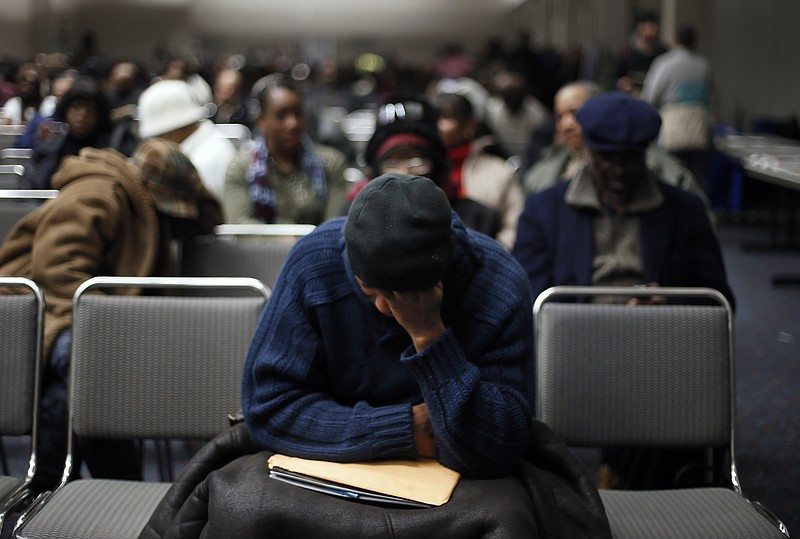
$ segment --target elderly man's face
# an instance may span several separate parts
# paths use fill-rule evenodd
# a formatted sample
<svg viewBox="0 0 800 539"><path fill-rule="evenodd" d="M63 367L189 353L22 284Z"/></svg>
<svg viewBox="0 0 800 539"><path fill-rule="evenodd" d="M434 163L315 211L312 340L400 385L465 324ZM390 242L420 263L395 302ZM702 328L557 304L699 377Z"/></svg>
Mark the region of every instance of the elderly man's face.
<svg viewBox="0 0 800 539"><path fill-rule="evenodd" d="M623 211L631 201L636 187L646 173L645 156L643 151L597 152L591 151L590 156L590 163L593 182L601 203L619 213Z"/></svg>
<svg viewBox="0 0 800 539"><path fill-rule="evenodd" d="M575 86L568 86L559 91L555 97L554 108L556 123L556 142L565 145L574 151L581 151L584 147L581 128L575 116L575 112L579 109L588 98L587 92L582 88Z"/></svg>

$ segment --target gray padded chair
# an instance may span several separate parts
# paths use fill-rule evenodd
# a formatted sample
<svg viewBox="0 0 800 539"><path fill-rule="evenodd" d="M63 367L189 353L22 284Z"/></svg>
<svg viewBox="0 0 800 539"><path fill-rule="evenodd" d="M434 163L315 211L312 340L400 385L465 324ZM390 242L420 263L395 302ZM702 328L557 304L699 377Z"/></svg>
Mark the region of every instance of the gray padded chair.
<svg viewBox="0 0 800 539"><path fill-rule="evenodd" d="M0 125L0 151L13 147L20 135L22 135L25 131L26 125L13 124L11 125Z"/></svg>
<svg viewBox="0 0 800 539"><path fill-rule="evenodd" d="M36 420L41 367L41 353L43 329L44 301L40 289L33 281L18 277L0 277L0 340L2 347L0 354L0 421L0 436L30 436L30 449L27 472L24 478L0 475L0 532L9 513L23 509L23 505L31 500L32 493L29 487L36 469Z"/></svg>
<svg viewBox="0 0 800 539"><path fill-rule="evenodd" d="M19 189L20 185L20 180L25 173L25 167L20 164L0 164L0 188L5 189Z"/></svg>
<svg viewBox="0 0 800 539"><path fill-rule="evenodd" d="M729 487L652 491L600 490L614 538L729 539L789 537L785 526L763 506L744 497L736 468L735 435L735 391L731 308L723 295L713 289L659 288L656 294L679 299L683 304L652 305L635 307L582 301L594 296L652 296L655 290L638 287L627 288L561 287L545 290L534 302L536 341L536 414L572 447L621 447L630 446L715 448L716 462L708 463L724 477L715 482ZM711 304L696 305L698 297Z"/></svg>
<svg viewBox="0 0 800 539"><path fill-rule="evenodd" d="M73 342L70 385L68 455L63 478L69 477L72 461L73 435L120 439L211 439L228 427L228 415L240 409L241 378L246 353L270 291L261 282L250 278L146 278L98 277L87 280L75 293L73 305ZM171 483L91 479L62 480L62 484L18 520L14 536L29 538L136 538ZM154 288L183 291L191 289L247 289L252 293L249 297L227 296L130 295L136 290ZM99 289L110 293L98 294Z"/></svg>
<svg viewBox="0 0 800 539"><path fill-rule="evenodd" d="M241 149L244 145L252 139L252 133L248 127L244 125L235 123L219 123L214 125L216 125L217 131L221 133L223 137L231 141L237 150Z"/></svg>
<svg viewBox="0 0 800 539"><path fill-rule="evenodd" d="M33 155L33 150L30 148L18 148L14 147L12 148L7 148L0 150L0 164L9 165L25 165L29 163Z"/></svg>
<svg viewBox="0 0 800 539"><path fill-rule="evenodd" d="M30 190L8 189L0 189L0 242L4 241L7 235L20 219L35 209L40 205L58 194L58 190Z"/></svg>
<svg viewBox="0 0 800 539"><path fill-rule="evenodd" d="M257 278L268 286L273 287L287 255L298 239L314 229L314 225L282 225L278 224L248 225L239 225L230 224L217 226L213 236L198 237L180 246L181 276L243 276Z"/></svg>

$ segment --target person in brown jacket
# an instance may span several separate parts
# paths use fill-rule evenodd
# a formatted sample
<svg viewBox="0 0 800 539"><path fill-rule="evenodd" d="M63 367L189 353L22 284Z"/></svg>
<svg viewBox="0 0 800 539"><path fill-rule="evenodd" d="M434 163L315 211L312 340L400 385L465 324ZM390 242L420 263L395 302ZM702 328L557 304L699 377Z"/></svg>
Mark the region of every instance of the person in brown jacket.
<svg viewBox="0 0 800 539"><path fill-rule="evenodd" d="M40 408L36 486L43 489L53 487L61 477L66 453L66 404L71 342L72 297L79 285L92 276L159 276L175 274L175 265L170 255L171 241L212 232L214 226L223 221L221 206L203 185L191 163L175 144L161 139L151 139L142 143L130 159L111 149L84 148L79 155L66 158L53 177L53 185L60 193L21 220L9 234L0 251L0 275L27 277L36 282L43 291L46 304L44 335L45 370ZM93 477L141 478L141 460L129 443L82 439L77 446ZM125 289L115 293L134 293Z"/></svg>

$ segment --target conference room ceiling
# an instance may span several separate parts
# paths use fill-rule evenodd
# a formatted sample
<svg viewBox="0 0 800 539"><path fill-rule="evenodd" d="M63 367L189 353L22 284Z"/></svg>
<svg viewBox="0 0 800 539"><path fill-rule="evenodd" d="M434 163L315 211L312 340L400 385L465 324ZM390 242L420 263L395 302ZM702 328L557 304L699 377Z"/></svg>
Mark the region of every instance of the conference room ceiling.
<svg viewBox="0 0 800 539"><path fill-rule="evenodd" d="M56 33L66 43L76 42L84 32L94 32L100 50L109 55L150 55L157 48L185 53L203 49L206 53L258 51L274 54L279 51L290 56L305 55L311 59L335 55L345 59L367 52L393 57L399 61L418 63L428 62L433 55L447 45L458 43L471 50L482 50L491 39L517 40L519 30L530 27L532 6L541 0L142 0L1 0L10 3L23 23L42 15L39 32L28 32L31 50L45 50L51 47ZM6 25L12 30L20 25Z"/></svg>
<svg viewBox="0 0 800 539"><path fill-rule="evenodd" d="M383 36L390 38L412 35L433 37L447 28L449 34L453 28L463 28L463 36L477 35L482 36L496 32L511 11L525 0L261 0L126 0L151 5L185 6L196 28L206 34L216 35L317 37L362 36L374 38Z"/></svg>

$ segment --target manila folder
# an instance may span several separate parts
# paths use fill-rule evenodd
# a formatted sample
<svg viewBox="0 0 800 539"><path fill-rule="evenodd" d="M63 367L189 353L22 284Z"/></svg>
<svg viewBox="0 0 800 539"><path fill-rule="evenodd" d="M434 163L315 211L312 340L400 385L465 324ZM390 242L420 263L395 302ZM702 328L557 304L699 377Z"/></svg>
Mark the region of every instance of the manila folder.
<svg viewBox="0 0 800 539"><path fill-rule="evenodd" d="M434 506L440 506L448 501L460 478L460 474L431 459L357 462L353 463L343 463L305 459L278 454L273 454L267 462L270 469L277 468L356 488L406 499Z"/></svg>

